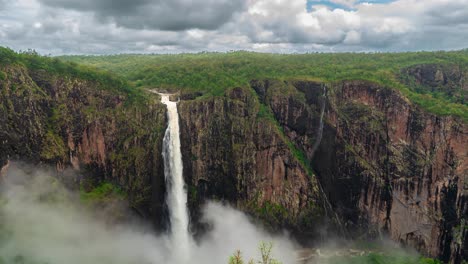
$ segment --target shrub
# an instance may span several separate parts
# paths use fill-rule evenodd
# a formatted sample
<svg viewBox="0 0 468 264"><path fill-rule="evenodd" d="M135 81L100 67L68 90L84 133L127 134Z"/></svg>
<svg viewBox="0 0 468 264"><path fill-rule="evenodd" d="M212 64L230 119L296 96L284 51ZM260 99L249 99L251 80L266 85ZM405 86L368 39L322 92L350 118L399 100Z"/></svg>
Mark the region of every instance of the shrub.
<svg viewBox="0 0 468 264"><path fill-rule="evenodd" d="M259 247L259 248L261 255L261 260L257 261L255 261L252 259L248 261L248 264L252 264L256 263L261 264L281 264L281 262L277 260L272 257L272 249L273 245L272 243L268 243L262 242ZM229 258L229 264L244 264L245 262L243 258L240 250L237 250L235 254Z"/></svg>

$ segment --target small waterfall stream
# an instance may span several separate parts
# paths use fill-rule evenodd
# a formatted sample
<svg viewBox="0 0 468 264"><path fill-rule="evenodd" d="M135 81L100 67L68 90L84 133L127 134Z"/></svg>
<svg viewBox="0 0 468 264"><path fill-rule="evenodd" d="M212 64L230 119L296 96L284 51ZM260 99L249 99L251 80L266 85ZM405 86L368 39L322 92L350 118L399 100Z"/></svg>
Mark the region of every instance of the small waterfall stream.
<svg viewBox="0 0 468 264"><path fill-rule="evenodd" d="M312 153L310 159L312 159L321 142L321 141L323 134L323 129L324 125L323 121L326 105L326 94L327 90L325 85L323 85L322 88L323 90L321 108L321 112L319 126L317 132L317 138L315 142L314 143L311 153Z"/></svg>
<svg viewBox="0 0 468 264"><path fill-rule="evenodd" d="M164 160L164 168L167 190L167 204L169 212L169 217L171 228L171 240L173 248L177 248L177 253L174 253L175 263L186 263L188 259L191 243L191 238L188 230L189 218L187 207L187 193L185 188L185 184L183 176L183 166L180 146L179 123L179 119L177 107L177 102L170 101L170 95L166 94L161 94L161 102L167 106L168 127L167 127L163 141L163 148L162 152Z"/></svg>

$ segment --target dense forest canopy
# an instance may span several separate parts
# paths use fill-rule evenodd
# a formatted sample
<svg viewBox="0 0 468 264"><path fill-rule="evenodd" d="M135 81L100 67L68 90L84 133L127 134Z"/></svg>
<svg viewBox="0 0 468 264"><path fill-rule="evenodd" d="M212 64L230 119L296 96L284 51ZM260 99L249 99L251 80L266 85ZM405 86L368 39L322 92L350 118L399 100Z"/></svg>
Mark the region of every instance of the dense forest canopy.
<svg viewBox="0 0 468 264"><path fill-rule="evenodd" d="M155 87L184 89L194 91L201 91L208 95L221 95L226 88L237 86L247 86L251 79L273 78L285 80L296 79L301 79L323 81L333 86L344 80L369 80L388 87L398 89L412 101L428 111L441 115L453 115L468 119L468 109L466 100L467 92L461 85L448 93L442 89L424 89L417 85L405 71L408 67L423 64L434 64L442 66L454 66L460 68L462 72L468 71L468 50L457 51L390 53L321 53L299 54L278 54L258 53L241 51L222 53L176 54L168 55L131 55L127 54L106 56L69 56L59 57L63 60L89 65L116 73L130 81L136 87Z"/></svg>
<svg viewBox="0 0 468 264"><path fill-rule="evenodd" d="M433 64L439 67L456 67L461 72L468 73L468 50L431 52L383 53L321 53L299 54L275 54L240 51L223 53L172 54L163 55L149 54L127 54L103 56L64 56L52 58L38 55L35 51L29 51L17 53L7 48L0 48L0 65L20 63L31 69L42 70L56 74L68 75L98 82L108 89L115 89L139 98L142 89L155 87L204 92L205 96L221 96L225 89L237 86L248 86L249 81L253 79L273 78L283 80L313 80L325 82L331 86L338 85L344 80L366 80L399 90L413 102L430 112L440 115L453 115L468 121L467 89L463 79L448 91L444 86L427 89L416 83L406 69L412 66L426 64ZM4 73L0 73L1 79Z"/></svg>
<svg viewBox="0 0 468 264"><path fill-rule="evenodd" d="M61 60L62 59L43 56L32 50L16 52L8 48L0 47L0 80L6 79L5 72L1 70L8 66L25 66L29 71L42 72L47 72L50 77L59 75L64 77L75 78L96 83L99 89L105 89L114 91L128 96L130 100L142 99L141 93L132 87L132 84L123 78L115 74L94 67Z"/></svg>

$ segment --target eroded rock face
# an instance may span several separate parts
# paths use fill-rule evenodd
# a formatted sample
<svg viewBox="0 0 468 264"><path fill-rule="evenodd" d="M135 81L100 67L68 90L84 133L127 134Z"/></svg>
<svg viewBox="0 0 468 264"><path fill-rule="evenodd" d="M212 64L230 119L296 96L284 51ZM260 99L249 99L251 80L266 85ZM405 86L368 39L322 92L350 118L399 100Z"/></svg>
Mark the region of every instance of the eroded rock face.
<svg viewBox="0 0 468 264"><path fill-rule="evenodd" d="M455 263L466 257L467 233L465 223L468 214L467 195L467 178L468 170L467 149L468 129L463 121L448 117L438 117L424 112L393 90L383 88L370 82L343 82L335 87L328 87L327 105L323 137L320 146L312 160L312 166L317 172L325 191L350 230L360 230L353 235L360 235L373 230L377 233L384 231L393 239L412 246L431 256ZM256 81L251 84L271 109L288 136L311 157L311 151L319 122L319 107L322 84L307 82L282 83L267 81Z"/></svg>
<svg viewBox="0 0 468 264"><path fill-rule="evenodd" d="M258 116L259 106L257 99L250 89L235 88L227 92L225 96L204 100L182 101L179 105L181 128L182 147L184 160L184 173L186 180L190 185L189 190L190 202L194 207L208 198L225 200L248 212L258 214L273 225L299 227L298 222L316 212L314 206L318 207L319 196L315 177L309 175L292 153L285 140L273 122Z"/></svg>
<svg viewBox="0 0 468 264"><path fill-rule="evenodd" d="M32 71L20 66L9 66L1 70L6 73L6 79L0 82L0 106L1 110L0 121L1 126L0 139L0 168L10 160L20 160L35 164L42 163L54 165L60 173L70 166L76 169L78 176L75 182L69 183L86 187L105 180L121 186L128 194L130 204L144 216L151 217L156 221L160 220L164 202L164 178L162 166L161 147L165 124L165 108L157 102L157 98L139 103L124 105L129 99L124 94L100 88L98 84L88 81L53 75L44 71Z"/></svg>
<svg viewBox="0 0 468 264"><path fill-rule="evenodd" d="M0 182L1 182L3 178L3 176L4 178L7 173L10 165L10 161L8 160L6 164L1 167L0 172Z"/></svg>
<svg viewBox="0 0 468 264"><path fill-rule="evenodd" d="M467 129L463 121L449 117L439 117L420 110L397 92L368 82L349 81L327 88L323 97L324 84L312 82L286 82L266 80L251 82L252 88L236 88L227 90L225 96L206 99L184 93L179 105L182 151L192 219L197 220L200 206L206 198L226 201L276 227L287 227L309 237L327 210L329 202L350 234L355 236L388 233L392 239L411 245L428 255L456 263L467 257L468 186ZM18 159L53 164L60 171L70 166L85 173L84 178L94 181L108 180L120 185L128 192L131 205L144 216L154 219L158 226L163 226L164 196L165 188L161 150L163 134L166 127L165 107L157 99L126 106L127 98L121 94L96 88L96 83L50 75L40 71L31 71L18 66L1 69L7 76L0 84L0 144L0 175L4 173L8 161ZM465 73L451 72L437 66L408 71L421 85L438 87L463 82ZM308 162L317 175L307 172ZM326 106L323 120L320 113L324 102ZM319 135L320 121L324 124L321 139Z"/></svg>
<svg viewBox="0 0 468 264"><path fill-rule="evenodd" d="M455 102L462 104L468 102L468 70L459 65L420 64L422 65L415 65L402 70L401 77L400 77L411 89L427 92L438 92L448 96Z"/></svg>

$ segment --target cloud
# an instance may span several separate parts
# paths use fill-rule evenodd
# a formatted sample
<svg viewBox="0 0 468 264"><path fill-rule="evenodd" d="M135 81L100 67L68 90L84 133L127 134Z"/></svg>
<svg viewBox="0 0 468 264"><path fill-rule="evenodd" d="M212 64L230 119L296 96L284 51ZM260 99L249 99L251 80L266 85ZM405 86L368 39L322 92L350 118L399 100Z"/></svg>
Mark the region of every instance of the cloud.
<svg viewBox="0 0 468 264"><path fill-rule="evenodd" d="M69 9L87 12L92 12L97 18L103 22L114 22L119 26L134 29L153 29L177 31L195 28L213 30L230 20L234 13L242 10L245 4L243 0L160 0L156 1L146 0L135 0L131 1L123 0L102 0L98 1L92 0L40 0L40 2L50 7Z"/></svg>
<svg viewBox="0 0 468 264"><path fill-rule="evenodd" d="M149 52L162 53L210 51L223 51L240 49L275 52L337 51L390 51L455 49L466 48L468 41L466 30L468 23L468 0L428 0L364 1L342 0L325 1L289 0L173 0L100 1L84 0L17 0L6 4L0 12L0 44L17 49L33 48L42 53L65 54L73 53L102 54L129 52L145 53Z"/></svg>

